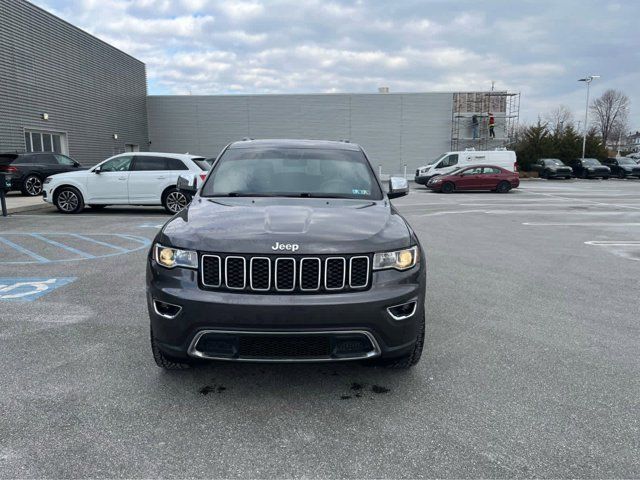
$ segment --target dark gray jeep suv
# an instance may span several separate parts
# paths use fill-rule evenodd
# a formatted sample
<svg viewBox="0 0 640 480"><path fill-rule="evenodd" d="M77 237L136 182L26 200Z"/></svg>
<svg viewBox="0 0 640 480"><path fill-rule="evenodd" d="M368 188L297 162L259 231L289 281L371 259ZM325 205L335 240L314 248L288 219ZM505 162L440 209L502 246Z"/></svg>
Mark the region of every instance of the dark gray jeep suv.
<svg viewBox="0 0 640 480"><path fill-rule="evenodd" d="M194 194L190 205L167 222L156 237L149 255L147 269L147 296L151 327L152 352L158 366L169 369L184 368L198 359L275 362L368 360L399 368L409 368L420 360L425 334L424 303L426 275L425 255L412 228L388 200L408 193L406 179L390 178L389 191L385 194L362 148L347 142L287 140L252 140L233 143L223 150L198 192L188 177L180 177L179 187Z"/></svg>

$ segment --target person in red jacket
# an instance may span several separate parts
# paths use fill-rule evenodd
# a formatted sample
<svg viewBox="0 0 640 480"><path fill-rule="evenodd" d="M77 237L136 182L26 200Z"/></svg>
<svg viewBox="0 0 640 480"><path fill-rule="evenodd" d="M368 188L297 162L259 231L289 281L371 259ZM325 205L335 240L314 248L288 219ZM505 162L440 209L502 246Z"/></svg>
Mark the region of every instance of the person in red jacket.
<svg viewBox="0 0 640 480"><path fill-rule="evenodd" d="M489 130L489 134L490 138L495 138L495 129L494 131L495 125L495 120L494 115L490 112L488 113L489 117L488 122Z"/></svg>

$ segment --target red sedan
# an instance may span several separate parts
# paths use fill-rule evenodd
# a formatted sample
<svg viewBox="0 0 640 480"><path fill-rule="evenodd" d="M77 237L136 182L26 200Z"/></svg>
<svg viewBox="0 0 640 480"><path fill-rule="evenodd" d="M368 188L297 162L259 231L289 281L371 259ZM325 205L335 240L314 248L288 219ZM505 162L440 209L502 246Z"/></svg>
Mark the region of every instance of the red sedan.
<svg viewBox="0 0 640 480"><path fill-rule="evenodd" d="M495 191L501 193L506 193L519 186L519 179L518 174L496 166L482 165L476 165L471 167L463 167L444 175L432 177L427 184L427 188L440 192L447 193L451 193L455 191L484 190Z"/></svg>

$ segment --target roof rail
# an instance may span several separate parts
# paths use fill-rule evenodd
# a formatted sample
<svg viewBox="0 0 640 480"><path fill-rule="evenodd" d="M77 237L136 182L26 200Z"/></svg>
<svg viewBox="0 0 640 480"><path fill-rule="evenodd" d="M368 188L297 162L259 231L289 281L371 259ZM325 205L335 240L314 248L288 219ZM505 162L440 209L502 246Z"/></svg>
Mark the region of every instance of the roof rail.
<svg viewBox="0 0 640 480"><path fill-rule="evenodd" d="M248 137L244 137L240 140L243 141L250 141L254 140L254 138Z"/></svg>
<svg viewBox="0 0 640 480"><path fill-rule="evenodd" d="M340 139L339 142L346 143L351 143L349 139Z"/></svg>

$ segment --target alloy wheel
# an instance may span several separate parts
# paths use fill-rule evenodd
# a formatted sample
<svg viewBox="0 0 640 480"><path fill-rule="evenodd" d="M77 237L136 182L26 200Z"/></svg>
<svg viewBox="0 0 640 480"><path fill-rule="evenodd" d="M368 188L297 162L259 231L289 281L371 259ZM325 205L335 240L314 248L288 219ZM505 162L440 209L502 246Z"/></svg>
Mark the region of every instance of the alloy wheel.
<svg viewBox="0 0 640 480"><path fill-rule="evenodd" d="M79 201L77 194L69 190L65 190L58 195L57 203L62 210L66 212L73 212L78 207Z"/></svg>
<svg viewBox="0 0 640 480"><path fill-rule="evenodd" d="M29 195L34 196L41 195L42 191L43 184L40 178L36 176L29 176L25 182L25 189Z"/></svg>
<svg viewBox="0 0 640 480"><path fill-rule="evenodd" d="M179 212L187 206L188 202L186 196L180 192L175 191L168 194L166 198L166 203L167 207L171 212L175 213Z"/></svg>

